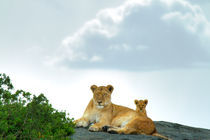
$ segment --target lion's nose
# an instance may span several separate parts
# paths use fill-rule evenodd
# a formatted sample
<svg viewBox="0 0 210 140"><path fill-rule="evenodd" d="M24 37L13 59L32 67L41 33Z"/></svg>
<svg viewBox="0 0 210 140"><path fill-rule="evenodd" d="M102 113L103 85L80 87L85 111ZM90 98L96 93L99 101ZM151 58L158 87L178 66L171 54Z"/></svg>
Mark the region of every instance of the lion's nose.
<svg viewBox="0 0 210 140"><path fill-rule="evenodd" d="M101 104L102 102L103 101L98 101L98 104Z"/></svg>

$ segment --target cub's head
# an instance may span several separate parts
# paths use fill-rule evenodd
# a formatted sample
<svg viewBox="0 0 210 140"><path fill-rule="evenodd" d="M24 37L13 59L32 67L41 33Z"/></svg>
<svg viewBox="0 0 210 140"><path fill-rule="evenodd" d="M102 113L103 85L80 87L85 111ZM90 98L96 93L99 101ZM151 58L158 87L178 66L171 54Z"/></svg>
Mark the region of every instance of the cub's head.
<svg viewBox="0 0 210 140"><path fill-rule="evenodd" d="M146 107L148 103L148 102L147 98L146 100L135 100L134 102L136 105L136 111L139 112L146 113Z"/></svg>
<svg viewBox="0 0 210 140"><path fill-rule="evenodd" d="M105 107L109 105L110 103L111 105L111 94L114 89L112 85L102 86L97 87L96 85L92 85L91 88L91 89L93 93L93 101L96 106L96 107L100 109Z"/></svg>

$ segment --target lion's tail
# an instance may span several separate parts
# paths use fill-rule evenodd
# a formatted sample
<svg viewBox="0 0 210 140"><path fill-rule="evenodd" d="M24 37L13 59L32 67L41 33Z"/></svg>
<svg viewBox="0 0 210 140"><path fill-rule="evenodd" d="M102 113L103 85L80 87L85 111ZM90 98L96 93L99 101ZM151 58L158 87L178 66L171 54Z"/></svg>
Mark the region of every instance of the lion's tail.
<svg viewBox="0 0 210 140"><path fill-rule="evenodd" d="M160 134L156 131L156 128L155 131L152 135L153 136L159 137L166 140L173 140L169 138Z"/></svg>

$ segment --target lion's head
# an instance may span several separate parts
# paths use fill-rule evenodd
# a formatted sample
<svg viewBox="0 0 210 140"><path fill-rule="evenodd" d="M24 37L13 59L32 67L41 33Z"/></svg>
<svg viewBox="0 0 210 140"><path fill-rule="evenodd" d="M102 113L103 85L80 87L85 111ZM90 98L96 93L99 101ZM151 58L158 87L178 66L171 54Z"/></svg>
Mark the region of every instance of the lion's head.
<svg viewBox="0 0 210 140"><path fill-rule="evenodd" d="M97 87L96 85L92 85L91 88L91 89L93 93L93 99L94 103L96 106L96 107L100 109L101 108L103 108L109 105L110 103L111 105L111 94L114 89L112 85L102 86Z"/></svg>
<svg viewBox="0 0 210 140"><path fill-rule="evenodd" d="M136 105L136 111L139 112L146 113L146 109L145 109L148 103L148 100L146 99L144 100L135 100L134 102Z"/></svg>

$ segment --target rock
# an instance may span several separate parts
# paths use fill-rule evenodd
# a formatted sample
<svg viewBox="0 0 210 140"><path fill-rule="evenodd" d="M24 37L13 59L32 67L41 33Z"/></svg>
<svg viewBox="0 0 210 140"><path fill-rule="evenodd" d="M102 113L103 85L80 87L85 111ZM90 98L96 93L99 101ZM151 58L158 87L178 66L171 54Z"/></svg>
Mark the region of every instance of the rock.
<svg viewBox="0 0 210 140"><path fill-rule="evenodd" d="M174 140L210 140L210 130L207 129L197 128L186 126L180 124L167 122L161 121L156 121L155 123L158 133L159 133ZM75 128L76 133L72 136L73 140L162 140L161 138L153 136L143 135L132 135L114 134L110 134L106 132L91 132L86 128Z"/></svg>
<svg viewBox="0 0 210 140"><path fill-rule="evenodd" d="M210 130L207 129L197 128L187 126L175 123L171 123L162 121L158 122L155 122L155 123L158 133L162 134L171 138L175 140L210 140Z"/></svg>

